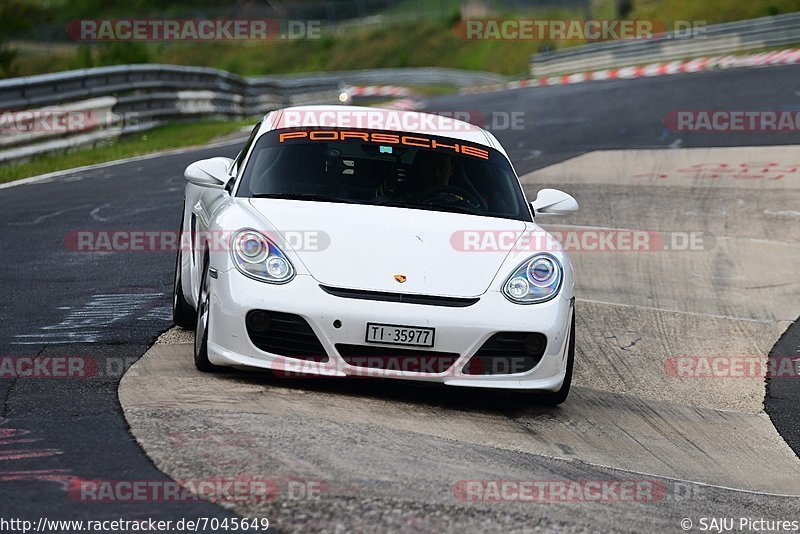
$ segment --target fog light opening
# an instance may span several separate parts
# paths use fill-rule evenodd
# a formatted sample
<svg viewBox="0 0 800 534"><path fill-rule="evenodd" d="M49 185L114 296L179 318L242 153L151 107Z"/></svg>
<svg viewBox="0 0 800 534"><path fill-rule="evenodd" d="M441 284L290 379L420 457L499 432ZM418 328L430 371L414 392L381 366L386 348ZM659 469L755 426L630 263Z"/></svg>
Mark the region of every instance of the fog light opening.
<svg viewBox="0 0 800 534"><path fill-rule="evenodd" d="M537 334L531 334L526 337L523 343L523 346L526 353L533 356L540 355L544 349L545 342L542 336Z"/></svg>
<svg viewBox="0 0 800 534"><path fill-rule="evenodd" d="M264 332L269 329L270 325L270 317L265 312L261 311L255 311L250 313L247 317L247 321L248 325L253 331L258 332Z"/></svg>

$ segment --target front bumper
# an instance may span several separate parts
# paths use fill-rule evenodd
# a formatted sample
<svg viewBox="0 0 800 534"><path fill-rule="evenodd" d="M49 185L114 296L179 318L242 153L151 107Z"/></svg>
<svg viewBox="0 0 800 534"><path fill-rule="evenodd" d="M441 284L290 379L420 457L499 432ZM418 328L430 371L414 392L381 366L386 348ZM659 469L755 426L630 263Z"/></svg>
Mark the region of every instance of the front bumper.
<svg viewBox="0 0 800 534"><path fill-rule="evenodd" d="M475 305L460 308L345 298L326 293L312 276L298 275L287 285L272 285L252 280L233 270L217 273L217 279L211 279L211 298L208 347L209 360L215 365L290 371L311 375L342 377L350 375L401 379L442 383L448 385L514 389L559 390L565 377L569 329L572 311L572 299L562 293L548 302L534 305L511 304L500 292L488 291ZM398 370L370 369L348 365L336 350L336 343L363 345L367 322L436 328L435 346L428 350L456 353L460 356L449 370L438 373L423 373ZM328 353L329 361L325 363L307 362L261 351L251 342L245 323L246 313L256 309L295 314L305 318ZM496 332L542 332L548 340L544 355L534 368L524 373L500 375L466 375L461 370L488 338ZM332 326L336 320L341 322L339 329ZM375 343L375 347L393 347Z"/></svg>

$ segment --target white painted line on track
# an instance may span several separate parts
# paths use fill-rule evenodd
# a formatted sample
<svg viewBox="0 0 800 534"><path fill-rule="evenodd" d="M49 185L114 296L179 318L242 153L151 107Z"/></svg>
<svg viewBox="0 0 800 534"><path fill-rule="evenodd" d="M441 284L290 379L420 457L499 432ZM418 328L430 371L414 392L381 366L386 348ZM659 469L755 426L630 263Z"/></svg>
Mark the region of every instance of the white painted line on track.
<svg viewBox="0 0 800 534"><path fill-rule="evenodd" d="M765 324L785 323L788 326L792 321L780 321L759 319L755 319L744 317L692 312L654 307L610 302L590 299L576 298L577 302L585 302L595 304L647 310L659 312L706 317L729 320L742 321Z"/></svg>
<svg viewBox="0 0 800 534"><path fill-rule="evenodd" d="M535 221L546 230L549 228L558 228L587 230L629 232L638 231L660 231L655 229L651 229L598 226L591 225L569 224L554 223ZM784 245L800 247L800 242L746 237L714 235L714 238L718 240L726 240L745 241L755 243ZM542 218L547 216L538 216ZM800 212L797 212L799 217Z"/></svg>
<svg viewBox="0 0 800 534"><path fill-rule="evenodd" d="M611 470L617 472L627 473L645 477L658 478L675 482L683 483L747 494L768 496L775 497L782 497L799 498L800 494L785 494L743 489L708 483L692 480L672 477L616 467L574 459L566 459L542 454L530 453L542 457L594 467ZM731 413L742 413L731 410L715 410L718 411L728 411Z"/></svg>
<svg viewBox="0 0 800 534"><path fill-rule="evenodd" d="M130 294L107 294L93 295L84 306L71 309L65 318L57 324L40 327L36 333L15 335L11 345L65 344L82 343L96 343L102 339L103 332L112 327L115 323L140 311L159 299L164 293L132 293ZM171 318L171 307L169 317L163 308L148 309L146 316L166 320Z"/></svg>

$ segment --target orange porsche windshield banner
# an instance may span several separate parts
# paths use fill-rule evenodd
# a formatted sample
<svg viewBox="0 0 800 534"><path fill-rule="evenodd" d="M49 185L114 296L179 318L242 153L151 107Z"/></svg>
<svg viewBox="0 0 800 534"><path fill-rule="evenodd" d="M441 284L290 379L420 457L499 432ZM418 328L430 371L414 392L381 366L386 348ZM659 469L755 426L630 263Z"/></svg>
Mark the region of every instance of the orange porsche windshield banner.
<svg viewBox="0 0 800 534"><path fill-rule="evenodd" d="M489 159L489 151L479 147L451 140L444 142L428 136L416 134L375 132L348 130L314 130L297 130L282 132L278 135L279 143L290 141L339 142L348 141L358 141L390 146L401 146L434 150L439 150L453 153L462 154L487 160Z"/></svg>

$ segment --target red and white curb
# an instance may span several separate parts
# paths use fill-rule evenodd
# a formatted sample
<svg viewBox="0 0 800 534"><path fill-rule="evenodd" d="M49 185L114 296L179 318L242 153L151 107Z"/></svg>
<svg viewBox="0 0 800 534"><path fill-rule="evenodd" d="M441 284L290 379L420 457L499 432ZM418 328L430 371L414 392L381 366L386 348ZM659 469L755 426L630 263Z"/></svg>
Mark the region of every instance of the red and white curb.
<svg viewBox="0 0 800 534"><path fill-rule="evenodd" d="M405 98L401 99L397 99L382 105L383 108L387 109L391 109L405 111L411 111L419 109L425 105L423 101L412 98Z"/></svg>
<svg viewBox="0 0 800 534"><path fill-rule="evenodd" d="M392 100L382 104L382 108L409 111L418 109L424 105L423 102L415 98L412 91L405 87L387 85L389 86L361 86L349 87L345 91L351 101L354 98L368 98L381 97L392 98Z"/></svg>
<svg viewBox="0 0 800 534"><path fill-rule="evenodd" d="M376 86L359 86L347 88L346 92L351 98L354 97L407 97L412 93L409 89L404 87L388 85L384 86Z"/></svg>
<svg viewBox="0 0 800 534"><path fill-rule="evenodd" d="M793 64L800 63L800 49L788 49L773 52L736 56L732 55L705 57L684 61L677 61L666 63L656 63L645 65L585 72L568 75L545 77L462 89L461 94L481 93L528 87L566 85L592 81L620 79L629 79L698 72L721 69Z"/></svg>

